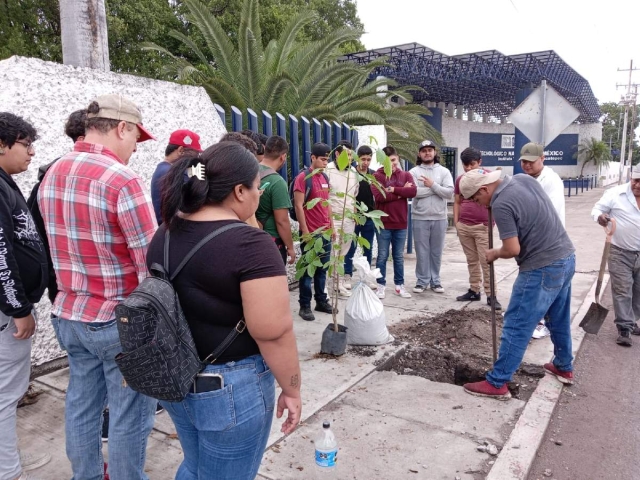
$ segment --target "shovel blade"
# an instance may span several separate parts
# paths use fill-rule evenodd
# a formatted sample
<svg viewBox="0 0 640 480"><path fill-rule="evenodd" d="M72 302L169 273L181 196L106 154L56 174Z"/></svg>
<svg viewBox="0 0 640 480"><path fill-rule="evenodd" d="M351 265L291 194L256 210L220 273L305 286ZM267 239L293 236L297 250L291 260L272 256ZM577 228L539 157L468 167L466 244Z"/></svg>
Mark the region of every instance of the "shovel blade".
<svg viewBox="0 0 640 480"><path fill-rule="evenodd" d="M609 310L599 304L594 302L591 305L587 313L579 325L585 332L596 335L599 331L603 323L609 312Z"/></svg>

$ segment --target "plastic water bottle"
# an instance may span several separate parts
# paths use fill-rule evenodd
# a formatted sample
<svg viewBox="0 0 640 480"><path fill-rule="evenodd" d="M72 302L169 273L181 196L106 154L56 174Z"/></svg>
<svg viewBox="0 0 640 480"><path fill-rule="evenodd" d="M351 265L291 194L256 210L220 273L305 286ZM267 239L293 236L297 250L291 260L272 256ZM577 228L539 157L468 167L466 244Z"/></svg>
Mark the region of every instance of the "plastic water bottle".
<svg viewBox="0 0 640 480"><path fill-rule="evenodd" d="M322 430L315 441L315 452L316 470L324 477L334 477L336 473L338 446L334 435L330 428L330 421L324 421Z"/></svg>

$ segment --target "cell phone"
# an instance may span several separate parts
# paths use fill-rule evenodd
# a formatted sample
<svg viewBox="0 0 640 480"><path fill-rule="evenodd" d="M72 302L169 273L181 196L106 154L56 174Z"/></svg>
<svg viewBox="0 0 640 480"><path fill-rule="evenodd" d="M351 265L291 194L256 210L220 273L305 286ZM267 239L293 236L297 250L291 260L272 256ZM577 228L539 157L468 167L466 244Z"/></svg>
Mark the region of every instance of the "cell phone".
<svg viewBox="0 0 640 480"><path fill-rule="evenodd" d="M196 377L194 382L193 389L193 393L201 393L213 391L218 390L224 388L224 380L222 374L208 373L199 373Z"/></svg>

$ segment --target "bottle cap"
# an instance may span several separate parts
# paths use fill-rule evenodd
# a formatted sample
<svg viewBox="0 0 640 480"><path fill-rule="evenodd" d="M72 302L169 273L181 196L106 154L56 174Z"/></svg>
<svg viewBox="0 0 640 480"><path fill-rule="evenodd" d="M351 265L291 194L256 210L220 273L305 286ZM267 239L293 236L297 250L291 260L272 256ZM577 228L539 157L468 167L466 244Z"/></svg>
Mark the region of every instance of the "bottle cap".
<svg viewBox="0 0 640 480"><path fill-rule="evenodd" d="M323 428L326 429L330 428L330 422L325 420L323 423Z"/></svg>

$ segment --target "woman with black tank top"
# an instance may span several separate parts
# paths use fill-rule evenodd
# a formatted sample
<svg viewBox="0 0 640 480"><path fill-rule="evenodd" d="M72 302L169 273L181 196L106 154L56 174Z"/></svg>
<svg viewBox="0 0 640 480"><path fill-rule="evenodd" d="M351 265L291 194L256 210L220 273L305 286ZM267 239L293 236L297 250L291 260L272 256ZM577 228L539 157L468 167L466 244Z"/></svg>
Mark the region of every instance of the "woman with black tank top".
<svg viewBox="0 0 640 480"><path fill-rule="evenodd" d="M281 431L288 434L296 428L301 416L300 370L290 308L286 272L277 248L268 234L261 230L243 225L225 231L208 242L187 264L173 282L201 358L208 357L244 317L246 328L218 359L209 364L195 382L195 391L178 403L161 402L173 420L184 452L184 460L176 473L176 479L249 480L256 476L269 435L275 403L274 376L282 388L277 404L277 418L289 410ZM170 230L169 270L176 268L188 251L212 231L233 224L241 224L256 211L259 201L259 168L255 157L244 147L236 143L222 142L208 148L198 156L177 160L165 178L162 198L163 223L152 240L147 255L147 264L162 263L165 231ZM185 170L190 178L184 183Z"/></svg>

